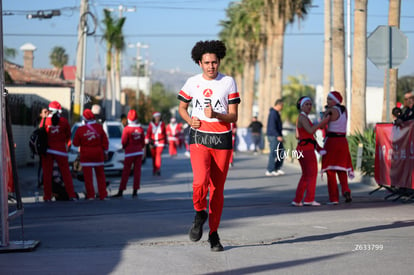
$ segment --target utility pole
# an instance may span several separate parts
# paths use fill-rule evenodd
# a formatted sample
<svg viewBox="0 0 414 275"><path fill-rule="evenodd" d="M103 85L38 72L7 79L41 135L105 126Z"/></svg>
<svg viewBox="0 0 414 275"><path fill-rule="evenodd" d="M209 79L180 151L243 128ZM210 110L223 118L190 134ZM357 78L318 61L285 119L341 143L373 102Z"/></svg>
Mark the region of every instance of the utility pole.
<svg viewBox="0 0 414 275"><path fill-rule="evenodd" d="M88 0L81 0L80 13L80 19L78 27L78 39L76 63L76 71L75 88L73 102L73 120L79 120L82 114L83 108L83 100L84 96L83 93L85 77L84 75L86 62L85 61L86 39L86 17L85 15L88 11Z"/></svg>

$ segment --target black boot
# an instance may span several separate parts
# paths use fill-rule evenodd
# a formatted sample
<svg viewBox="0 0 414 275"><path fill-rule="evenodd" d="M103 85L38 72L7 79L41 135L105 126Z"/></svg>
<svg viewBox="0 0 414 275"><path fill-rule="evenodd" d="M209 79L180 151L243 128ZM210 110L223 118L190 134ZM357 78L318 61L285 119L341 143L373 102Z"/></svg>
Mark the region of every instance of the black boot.
<svg viewBox="0 0 414 275"><path fill-rule="evenodd" d="M348 203L352 202L352 198L350 192L345 192L344 195L346 204L347 203Z"/></svg>
<svg viewBox="0 0 414 275"><path fill-rule="evenodd" d="M211 247L211 251L215 252L219 252L224 250L223 246L221 245L219 237L217 231L210 233L209 238L209 242Z"/></svg>
<svg viewBox="0 0 414 275"><path fill-rule="evenodd" d="M110 197L113 197L111 198L122 197L123 195L123 190L119 190L118 193Z"/></svg>
<svg viewBox="0 0 414 275"><path fill-rule="evenodd" d="M138 197L137 192L139 190L134 189L132 195L132 197Z"/></svg>
<svg viewBox="0 0 414 275"><path fill-rule="evenodd" d="M196 242L200 240L202 236L203 232L203 226L205 222L207 219L208 215L206 211L197 211L195 216L193 224L189 232L189 237L191 241Z"/></svg>

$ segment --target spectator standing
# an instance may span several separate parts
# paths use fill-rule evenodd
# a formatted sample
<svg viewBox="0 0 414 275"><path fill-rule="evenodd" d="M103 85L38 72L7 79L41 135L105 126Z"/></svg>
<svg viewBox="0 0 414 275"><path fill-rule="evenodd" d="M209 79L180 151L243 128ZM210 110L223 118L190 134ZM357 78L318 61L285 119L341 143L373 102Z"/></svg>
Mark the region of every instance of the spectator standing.
<svg viewBox="0 0 414 275"><path fill-rule="evenodd" d="M130 110L127 117L128 121L127 125L124 129L122 135L122 145L125 151L125 158L123 171L118 193L112 197L123 197L123 191L126 190L127 183L131 170L131 166L134 166L133 174L134 172L133 189L132 197L136 197L139 195L137 193L140 188L141 173L142 159L144 153L145 139L145 135L144 130L138 122L137 114L135 110Z"/></svg>
<svg viewBox="0 0 414 275"><path fill-rule="evenodd" d="M315 201L315 191L316 187L318 166L315 151L317 144L314 134L316 130L325 126L329 120L329 115L324 117L319 124L315 125L314 126L308 116L312 108L312 100L308 97L300 97L297 103L297 108L300 112L296 125L296 137L298 140L298 144L296 150L297 152L301 152L301 157L298 159L302 170L302 174L297 187L295 197L291 204L294 206L320 206L319 202ZM302 201L306 191L306 195L302 204Z"/></svg>
<svg viewBox="0 0 414 275"><path fill-rule="evenodd" d="M43 125L49 113L48 108L44 107L46 108L42 108L37 119L35 123L35 127L43 127ZM38 181L37 186L40 189L43 183L42 177L43 179L42 166L42 155L39 155L39 164L37 173L37 177Z"/></svg>
<svg viewBox="0 0 414 275"><path fill-rule="evenodd" d="M337 205L339 202L339 194L337 182L337 175L341 186L342 195L345 197L345 202L349 203L352 201L350 188L349 188L347 175L352 179L354 176L353 168L348 143L346 138L347 118L347 110L341 103L343 99L340 93L336 91L332 91L328 94L327 101L327 107L326 114L330 114L325 141L324 149L328 152L322 156L322 173L326 171L328 180L329 204Z"/></svg>
<svg viewBox="0 0 414 275"><path fill-rule="evenodd" d="M179 102L179 114L190 126L190 155L193 174L193 206L196 212L193 224L189 232L189 238L193 241L199 241L202 237L204 224L208 217L210 230L208 239L210 244L211 251L223 251L224 249L220 242L218 231L224 203L224 186L227 176L232 149L232 132L230 124L236 122L238 117L238 106L240 99L234 78L219 73L220 61L226 56L226 48L223 42L215 40L213 41L198 41L192 49L191 55L194 62L201 67L202 73L189 78L184 85L178 95ZM193 106L191 115L187 112L191 101ZM207 195L209 195L209 214L207 214Z"/></svg>
<svg viewBox="0 0 414 275"><path fill-rule="evenodd" d="M414 93L413 91L409 91L404 94L404 107L400 116L397 120L397 125L400 125L402 122L414 119Z"/></svg>
<svg viewBox="0 0 414 275"><path fill-rule="evenodd" d="M254 154L256 154L259 152L261 152L260 146L262 138L262 132L263 124L259 121L258 120L257 116L252 117L252 121L248 127L249 128L251 133L252 139L254 146Z"/></svg>
<svg viewBox="0 0 414 275"><path fill-rule="evenodd" d="M282 111L283 107L283 100L281 99L276 100L274 105L269 111L267 126L267 136L269 144L269 157L268 161L267 170L265 174L267 176L279 176L285 174L281 169L283 165L284 157L283 135L282 133L283 125L280 112Z"/></svg>
<svg viewBox="0 0 414 275"><path fill-rule="evenodd" d="M145 143L150 145L153 167L153 175L159 176L161 175L162 153L167 139L166 132L166 128L164 123L161 119L161 114L158 112L153 112L153 119L150 123L147 130L145 141Z"/></svg>
<svg viewBox="0 0 414 275"><path fill-rule="evenodd" d="M109 144L107 136L103 129L102 125L96 122L96 118L90 109L85 109L83 113L85 124L77 129L73 141L74 146L80 147L80 163L83 169L86 194L86 199L93 200L95 197L95 192L93 184L93 170L95 171L98 187L99 197L101 201L107 198L106 181L104 170L104 162L107 157L107 152Z"/></svg>
<svg viewBox="0 0 414 275"><path fill-rule="evenodd" d="M71 136L70 126L66 118L62 117L61 116L62 109L60 103L56 101L52 101L49 105L49 113L46 119L45 124L48 140L48 148L46 154L42 158L43 180L44 190L43 201L51 201L52 197L52 182L53 162L56 161L59 167L65 186L65 188L70 200L77 200L77 195L74 190L72 178L69 167L67 151Z"/></svg>

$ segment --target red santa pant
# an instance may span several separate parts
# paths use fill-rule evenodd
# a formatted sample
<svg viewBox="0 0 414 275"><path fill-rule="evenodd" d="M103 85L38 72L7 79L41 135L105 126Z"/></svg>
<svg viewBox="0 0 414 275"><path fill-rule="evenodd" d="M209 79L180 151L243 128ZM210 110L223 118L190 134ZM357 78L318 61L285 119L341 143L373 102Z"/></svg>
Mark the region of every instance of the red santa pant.
<svg viewBox="0 0 414 275"><path fill-rule="evenodd" d="M134 174L133 189L135 190L139 190L140 188L141 171L142 159L142 155L137 155L135 156L125 157L124 164L121 181L120 183L119 190L126 190L126 188L130 173L132 164L134 165Z"/></svg>
<svg viewBox="0 0 414 275"><path fill-rule="evenodd" d="M101 200L102 200L107 197L106 184L106 180L104 172L104 167L105 166L102 165L98 166L82 166L84 177L86 193L86 197L87 199L91 198L95 198L95 193L93 183L93 171L92 169L94 168L96 176L98 188L99 196Z"/></svg>
<svg viewBox="0 0 414 275"><path fill-rule="evenodd" d="M207 207L207 196L209 191L209 222L210 232L216 232L219 226L223 208L224 198L223 192L229 166L229 162L232 150L224 150L212 149L199 144L191 144L190 147L191 161L193 173L193 201L194 209L197 211L205 210Z"/></svg>
<svg viewBox="0 0 414 275"><path fill-rule="evenodd" d="M311 150L306 150L302 151L303 157L299 158L299 162L302 170L302 175L297 186L296 195L294 201L299 204L302 200L306 190L306 194L304 202L313 202L315 198L315 193L317 178L317 161L314 150Z"/></svg>
<svg viewBox="0 0 414 275"><path fill-rule="evenodd" d="M346 192L352 193L351 192L348 183L347 171L335 170L328 170L326 171L327 175L328 185L329 198L331 202L338 202L339 200L339 192L338 188L336 175L338 175L339 180L341 187L342 195Z"/></svg>
<svg viewBox="0 0 414 275"><path fill-rule="evenodd" d="M169 152L170 156L178 155L177 154L177 141L175 140L173 141L169 141Z"/></svg>
<svg viewBox="0 0 414 275"><path fill-rule="evenodd" d="M158 146L160 147L153 147L151 150L152 157L153 169L153 173L160 171L161 167L161 158L162 152L164 147Z"/></svg>
<svg viewBox="0 0 414 275"><path fill-rule="evenodd" d="M66 191L70 198L76 198L76 193L75 193L71 174L69 169L69 165L67 156L62 156L48 153L42 156L43 182L44 187L44 191L43 200L51 200L52 196L52 178L53 166L53 162L55 159L58 165L61 175L64 182Z"/></svg>

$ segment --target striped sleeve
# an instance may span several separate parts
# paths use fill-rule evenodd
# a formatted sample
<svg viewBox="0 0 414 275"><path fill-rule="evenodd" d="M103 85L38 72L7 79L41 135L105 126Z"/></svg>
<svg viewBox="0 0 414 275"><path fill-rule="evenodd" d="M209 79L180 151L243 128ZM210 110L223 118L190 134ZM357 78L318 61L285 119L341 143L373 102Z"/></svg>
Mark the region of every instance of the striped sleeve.
<svg viewBox="0 0 414 275"><path fill-rule="evenodd" d="M228 99L228 103L231 104L239 104L241 101L240 96L238 92L233 92L229 94Z"/></svg>
<svg viewBox="0 0 414 275"><path fill-rule="evenodd" d="M192 99L193 98L188 95L182 90L181 90L178 95L177 97L179 100L184 102L187 103L191 102Z"/></svg>

